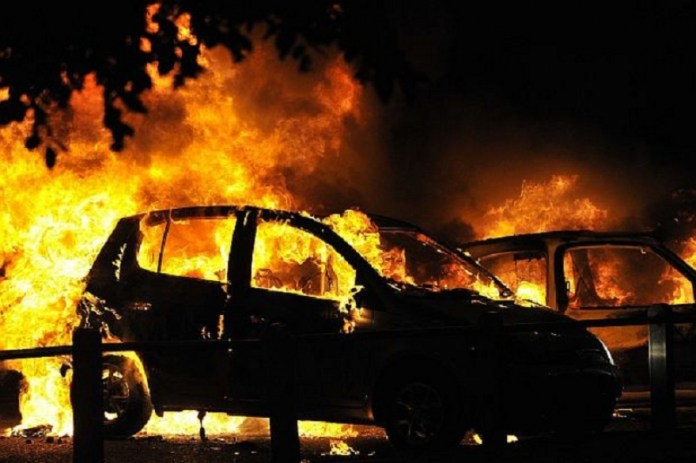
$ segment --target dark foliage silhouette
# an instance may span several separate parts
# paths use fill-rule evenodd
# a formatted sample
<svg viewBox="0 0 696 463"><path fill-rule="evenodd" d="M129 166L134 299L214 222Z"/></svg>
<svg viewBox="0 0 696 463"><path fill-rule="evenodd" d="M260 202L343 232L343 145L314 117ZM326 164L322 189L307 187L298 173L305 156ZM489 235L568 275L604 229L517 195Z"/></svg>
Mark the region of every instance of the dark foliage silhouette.
<svg viewBox="0 0 696 463"><path fill-rule="evenodd" d="M336 45L347 61L353 63L356 78L363 83L372 83L381 98L388 101L397 82L408 95L416 80L398 49L394 26L389 21L387 2L373 0L288 2L280 0L258 0L253 2L162 0L156 8L149 1L127 0L96 8L94 4L81 1L44 3L18 2L5 9L0 17L0 87L5 89L6 96L0 103L0 126L30 118L33 128L25 142L28 149L44 148L47 166L53 167L58 152L66 149L53 127L50 114L68 108L72 93L83 88L86 76L93 73L104 94L104 124L113 134L112 150L118 151L123 148L125 138L134 134L133 128L123 122L123 111L143 113L147 110L140 95L153 85L145 66L155 62L161 75L173 74L175 86L182 86L188 78L195 78L202 70L197 61L202 45L209 47L221 45L229 49L236 61L242 61L253 49L251 33L260 29L265 39L272 40L280 58L295 59L300 70L310 70L313 55L323 53L330 45ZM194 39L179 36L176 21L188 14Z"/></svg>

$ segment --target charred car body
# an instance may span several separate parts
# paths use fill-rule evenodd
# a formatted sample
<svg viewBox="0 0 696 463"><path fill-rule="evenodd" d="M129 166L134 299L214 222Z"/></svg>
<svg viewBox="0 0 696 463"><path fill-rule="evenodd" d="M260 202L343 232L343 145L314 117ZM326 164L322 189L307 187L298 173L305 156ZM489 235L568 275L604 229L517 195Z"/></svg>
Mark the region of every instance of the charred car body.
<svg viewBox="0 0 696 463"><path fill-rule="evenodd" d="M646 312L649 307L657 305L669 305L675 313L696 313L694 302L694 285L696 281L696 271L655 237L644 233L618 233L583 231L559 231L553 232L510 236L468 243L461 248L498 276L522 298L527 298L577 320L632 317ZM624 390L620 403L637 409L649 407L648 326L626 326L591 330L601 338L610 350L621 372ZM696 327L692 324L679 324L675 331L676 393L678 404L689 407L696 403Z"/></svg>
<svg viewBox="0 0 696 463"><path fill-rule="evenodd" d="M435 241L415 226L383 217L371 217L371 240L356 240L353 247L336 232L342 226L301 214L246 207L223 206L174 209L121 218L93 265L81 307L86 325L102 325L109 335L125 341L174 341L204 339L257 339L273 325L297 336L321 333L336 334L298 343L295 379L300 396L297 408L300 419L377 424L383 426L396 445L423 452L458 442L466 430L480 426L482 412L477 389L476 337L461 333L410 338L391 334L401 330L473 325L484 312L499 311L505 323L570 320L549 310L518 307L512 302L485 298L474 287L510 291L468 257ZM598 430L609 420L620 389L614 366L601 342L578 325L556 333L533 332L505 336L506 366L502 397L507 432L536 433L552 429ZM105 357L104 376L108 434L132 435L145 424L153 407L159 413L188 409L218 411L247 416L268 416L263 360L257 351L235 350L214 352L184 351L139 353L147 378L129 368L131 361L118 357ZM379 331L383 336L360 336ZM348 327L353 333L341 334Z"/></svg>

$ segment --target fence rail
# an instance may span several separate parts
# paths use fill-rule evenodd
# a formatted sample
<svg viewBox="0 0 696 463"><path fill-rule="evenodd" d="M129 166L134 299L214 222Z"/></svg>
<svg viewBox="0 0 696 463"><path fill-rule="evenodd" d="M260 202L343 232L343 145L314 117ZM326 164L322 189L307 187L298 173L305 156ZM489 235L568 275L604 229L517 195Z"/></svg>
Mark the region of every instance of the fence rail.
<svg viewBox="0 0 696 463"><path fill-rule="evenodd" d="M493 447L503 445L506 437L500 428L501 406L500 396L502 356L501 342L506 334L534 331L571 330L581 327L590 328L641 326L649 326L649 358L651 417L653 429L660 431L673 429L676 424L674 349L674 324L696 323L696 314L675 313L670 306L658 305L637 314L616 319L594 319L510 324L504 325L500 314L496 312L485 313L476 325L432 327L423 328L360 332L349 334L308 334L293 336L278 330L270 330L265 339L163 341L112 343L103 343L98 330L78 329L73 333L73 344L69 345L0 351L0 361L63 356L72 356L74 369L71 393L74 421L73 462L103 462L103 402L101 379L102 370L101 357L103 353L132 351L139 352L192 350L263 349L268 375L272 462L300 462L300 452L295 403L290 398L294 397L295 352L298 343L348 336L367 339L417 338L479 334L479 347L485 359L479 386L485 397L487 415L483 417L483 431L487 437L484 443Z"/></svg>

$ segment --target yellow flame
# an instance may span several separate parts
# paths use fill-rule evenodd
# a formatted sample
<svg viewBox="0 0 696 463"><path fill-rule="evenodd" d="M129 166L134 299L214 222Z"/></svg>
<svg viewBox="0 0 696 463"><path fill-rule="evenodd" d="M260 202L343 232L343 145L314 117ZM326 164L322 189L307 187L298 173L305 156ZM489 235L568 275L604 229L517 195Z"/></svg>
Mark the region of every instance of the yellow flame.
<svg viewBox="0 0 696 463"><path fill-rule="evenodd" d="M335 440L331 439L329 443L330 443L330 448L329 455L338 455L343 456L358 455L360 452L348 445L345 441L341 440Z"/></svg>
<svg viewBox="0 0 696 463"><path fill-rule="evenodd" d="M175 93L171 89L170 80L153 75L156 87L144 97L151 110L150 117L129 116L129 122L136 126L137 134L122 154L109 152L110 136L101 125L102 91L90 76L83 91L73 96L71 119L62 121L69 126L70 153L60 153L57 166L47 171L39 154L27 151L22 144L32 121L0 128L0 148L5 156L0 188L3 201L0 208L0 297L0 349L11 349L70 343L70 332L78 322L74 308L84 288L83 279L118 218L146 210L195 204L236 203L288 208L301 207L301 201L289 193L281 176L286 171L309 176L324 158L339 155L343 138L343 119L356 110L360 87L351 80L349 68L340 60L329 61L323 73L308 77L298 77L292 63L279 64L272 51L259 48L240 71L224 50L204 50L208 71L195 82ZM72 432L67 380L59 375L60 359L9 362L4 366L20 369L28 380L28 391L21 396L22 426L50 423L56 435ZM270 114L246 101L249 85L260 84L250 76L276 76L279 69L301 82L302 92L294 90L291 83L285 82L286 89L275 89L278 97L294 99L299 105L312 105L312 110Z"/></svg>

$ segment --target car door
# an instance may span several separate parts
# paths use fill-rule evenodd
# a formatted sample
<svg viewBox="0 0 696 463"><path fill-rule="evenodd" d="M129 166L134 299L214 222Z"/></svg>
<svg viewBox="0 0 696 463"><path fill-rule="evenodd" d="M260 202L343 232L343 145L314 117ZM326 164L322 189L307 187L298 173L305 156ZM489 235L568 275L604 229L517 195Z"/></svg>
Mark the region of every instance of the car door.
<svg viewBox="0 0 696 463"><path fill-rule="evenodd" d="M140 231L141 237L137 254L137 269L126 274L126 298L123 311L130 339L148 341L185 341L220 338L221 322L228 293L227 268L233 232L236 222L235 214L216 216L204 215L205 209L198 215L177 212L162 219L149 222L143 218ZM220 382L218 377L220 373L218 354L193 349L144 353L143 358L149 371L150 387L166 402L179 402L196 403L195 397L211 398L212 387Z"/></svg>
<svg viewBox="0 0 696 463"><path fill-rule="evenodd" d="M685 275L654 249L649 246L629 243L580 243L560 248L557 260L561 265L560 273L562 277L558 282L559 307L568 315L575 319L618 318L628 317L644 313L651 306L665 304L680 310L694 303L693 284ZM621 371L627 391L643 391L649 389L648 350L648 326L624 326L592 329L608 347ZM693 381L695 372L693 324L677 326L676 335L677 382Z"/></svg>
<svg viewBox="0 0 696 463"><path fill-rule="evenodd" d="M233 338L261 339L270 327L298 335L320 334L327 335L310 342L300 342L297 349L296 376L303 401L299 408L315 411L317 404L351 403L351 397L358 397L355 375L350 375L358 357L369 357L363 352L357 352L353 337L341 333L351 326L351 313L342 312L351 301L357 272L333 246L317 235L317 230L309 230L298 225L291 216L264 211L261 215L246 216L247 232L254 236L248 261L249 271L246 276L248 285L244 290L234 291L230 300L229 315L226 325ZM229 397L239 399L260 400L264 398L268 376L264 368L263 353L249 350L248 354L238 352L232 360ZM358 329L368 323L363 319L358 325Z"/></svg>

